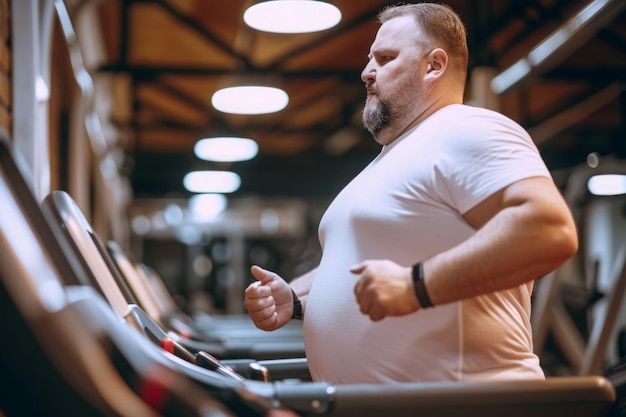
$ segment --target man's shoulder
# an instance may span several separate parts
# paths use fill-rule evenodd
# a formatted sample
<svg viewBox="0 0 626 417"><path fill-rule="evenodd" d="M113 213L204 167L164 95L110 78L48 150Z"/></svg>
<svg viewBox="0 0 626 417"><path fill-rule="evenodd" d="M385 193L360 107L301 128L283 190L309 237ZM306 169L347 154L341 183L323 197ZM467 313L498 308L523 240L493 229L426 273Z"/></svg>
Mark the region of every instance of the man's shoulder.
<svg viewBox="0 0 626 417"><path fill-rule="evenodd" d="M497 111L481 107L465 104L453 107L452 111L455 113L449 115L447 125L451 127L450 132L459 132L465 137L472 134L483 134L492 129L497 131L508 130L513 130L519 133L525 132L522 126L509 117Z"/></svg>
<svg viewBox="0 0 626 417"><path fill-rule="evenodd" d="M511 118L495 110L490 109L469 104L462 104L464 105L455 106L454 111L456 111L458 116L465 117L479 117L487 119L501 120L505 120L509 121L514 122Z"/></svg>

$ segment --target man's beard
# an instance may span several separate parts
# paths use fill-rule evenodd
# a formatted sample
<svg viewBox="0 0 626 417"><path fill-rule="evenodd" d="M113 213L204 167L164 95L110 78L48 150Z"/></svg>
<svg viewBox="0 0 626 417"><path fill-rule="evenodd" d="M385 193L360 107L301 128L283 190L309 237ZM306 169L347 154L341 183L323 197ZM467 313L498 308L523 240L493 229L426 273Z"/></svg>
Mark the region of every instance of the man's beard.
<svg viewBox="0 0 626 417"><path fill-rule="evenodd" d="M374 136L384 128L390 125L393 119L388 105L378 96L378 104L375 105L366 103L362 115L362 121L365 128Z"/></svg>

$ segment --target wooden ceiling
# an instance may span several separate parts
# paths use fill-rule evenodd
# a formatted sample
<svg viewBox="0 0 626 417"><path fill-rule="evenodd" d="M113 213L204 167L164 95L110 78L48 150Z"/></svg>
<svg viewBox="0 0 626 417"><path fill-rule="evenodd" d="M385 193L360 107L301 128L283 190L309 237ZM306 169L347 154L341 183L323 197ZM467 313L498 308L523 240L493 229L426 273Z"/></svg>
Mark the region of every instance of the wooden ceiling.
<svg viewBox="0 0 626 417"><path fill-rule="evenodd" d="M330 0L344 13L341 23L333 29L311 34L283 35L258 32L246 26L241 17L252 0L101 0L97 4L107 58L94 72L112 77L115 107L110 122L118 130L127 158L127 168L136 198L185 197L182 182L185 172L196 169L231 169L240 174L243 183L236 196L287 197L310 199L331 197L376 154L379 148L361 125L360 114L366 93L359 76L377 29L376 14L390 2L378 0ZM561 170L584 162L589 152L626 157L626 102L624 92L626 73L626 13L623 0L595 1L613 10L602 18L591 18L581 31L569 35L546 63L537 67L525 81L496 96L500 110L527 128L534 136L550 169ZM534 47L573 19L590 4L590 0L450 0L446 2L459 12L468 29L470 53L468 101L491 95L488 83L480 82L480 75L498 74L528 55ZM245 116L220 113L211 106L210 97L219 87L252 79L284 87L291 99L287 108L276 114ZM218 135L248 136L259 142L260 154L253 160L228 164L202 161L193 156L193 145L201 138Z"/></svg>

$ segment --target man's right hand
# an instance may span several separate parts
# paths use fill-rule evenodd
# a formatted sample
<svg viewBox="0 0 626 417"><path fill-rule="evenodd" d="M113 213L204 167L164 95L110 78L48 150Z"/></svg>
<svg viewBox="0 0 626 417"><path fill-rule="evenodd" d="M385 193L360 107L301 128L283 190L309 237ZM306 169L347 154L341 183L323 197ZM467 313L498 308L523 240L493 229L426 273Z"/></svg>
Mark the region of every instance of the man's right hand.
<svg viewBox="0 0 626 417"><path fill-rule="evenodd" d="M283 326L290 321L293 313L293 297L291 289L286 281L275 273L264 269L255 265L251 267L251 273L258 281L249 285L245 291L244 305L256 327L266 331L270 331L275 330Z"/></svg>

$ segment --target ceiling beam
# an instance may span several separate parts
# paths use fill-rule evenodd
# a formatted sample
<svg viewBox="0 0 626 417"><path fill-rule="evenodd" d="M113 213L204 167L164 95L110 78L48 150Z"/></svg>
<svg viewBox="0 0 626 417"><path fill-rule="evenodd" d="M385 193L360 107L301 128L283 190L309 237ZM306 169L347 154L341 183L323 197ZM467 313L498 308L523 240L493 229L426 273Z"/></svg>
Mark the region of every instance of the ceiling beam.
<svg viewBox="0 0 626 417"><path fill-rule="evenodd" d="M506 18L501 19L499 23L491 32L489 38L491 38L496 34L512 25L513 20L523 20L525 28L509 38L507 42L500 47L500 56L495 60L497 61L514 49L518 45L533 35L541 27L556 22L557 24L563 21L562 11L572 0L561 0L552 5L551 10L544 7L535 7L534 9L539 17L538 18L529 13L529 5L524 2L515 2L516 6L512 6L505 14Z"/></svg>
<svg viewBox="0 0 626 417"><path fill-rule="evenodd" d="M335 27L324 32L324 34L316 38L310 42L292 50L287 52L284 54L275 58L273 64L268 67L277 69L280 65L280 64L300 55L305 53L326 42L335 40L334 39L338 36L347 32L352 29L372 20L377 17L380 11L380 6L377 6L363 13L346 23L335 26ZM361 69L357 71L360 73Z"/></svg>
<svg viewBox="0 0 626 417"><path fill-rule="evenodd" d="M128 73L144 80L154 79L163 74L172 75L183 75L206 76L211 77L216 76L232 76L250 74L250 71L234 71L230 69L223 69L211 67L193 66L149 66L135 65L131 66L121 63L117 64L108 64L100 66L97 70L99 72L122 73ZM357 78L353 75L361 73L362 67L350 69L325 68L305 70L280 70L281 77L286 79L309 78L326 78L330 76L337 76L347 80ZM276 70L264 69L257 69L252 72L258 75L275 74Z"/></svg>
<svg viewBox="0 0 626 417"><path fill-rule="evenodd" d="M582 120L617 99L624 90L623 86L618 81L611 84L607 87L572 106L560 113L552 117L536 126L529 129L529 133L535 142L535 143L540 144L554 137L560 133L580 122Z"/></svg>
<svg viewBox="0 0 626 417"><path fill-rule="evenodd" d="M188 16L183 14L169 3L163 0L150 0L150 3L153 3L157 4L175 18L184 24L192 30L196 32L212 43L232 57L239 61L246 68L252 66L246 56L240 54L201 24Z"/></svg>
<svg viewBox="0 0 626 417"><path fill-rule="evenodd" d="M573 52L588 41L599 31L615 19L626 7L626 2L622 0L593 0L582 9L573 17L532 49L527 56L522 58L492 79L491 87L495 94L502 94L523 82L530 77L544 72L560 63Z"/></svg>

